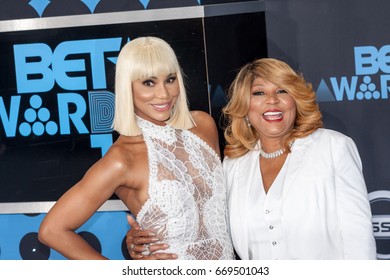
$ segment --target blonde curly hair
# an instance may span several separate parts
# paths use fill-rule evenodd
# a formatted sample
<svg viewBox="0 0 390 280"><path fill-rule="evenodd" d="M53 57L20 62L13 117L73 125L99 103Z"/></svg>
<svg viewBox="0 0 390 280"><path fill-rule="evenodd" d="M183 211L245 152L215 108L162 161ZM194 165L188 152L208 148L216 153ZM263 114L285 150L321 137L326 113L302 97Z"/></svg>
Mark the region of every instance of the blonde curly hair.
<svg viewBox="0 0 390 280"><path fill-rule="evenodd" d="M224 156L235 158L242 156L254 148L258 140L258 135L256 131L253 127L248 127L245 117L249 111L250 101L250 89L254 80L260 77L280 87L288 92L295 101L297 110L296 117L293 128L287 137L286 137L282 146L288 153L290 149L289 143L298 138L304 137L312 133L319 128L323 126L321 113L311 84L306 81L301 74L294 71L289 65L282 61L271 58L261 58L254 61L243 66L240 70L229 88L228 94L229 100L228 104L222 109L226 122L226 127L224 133L226 144L224 152Z"/></svg>

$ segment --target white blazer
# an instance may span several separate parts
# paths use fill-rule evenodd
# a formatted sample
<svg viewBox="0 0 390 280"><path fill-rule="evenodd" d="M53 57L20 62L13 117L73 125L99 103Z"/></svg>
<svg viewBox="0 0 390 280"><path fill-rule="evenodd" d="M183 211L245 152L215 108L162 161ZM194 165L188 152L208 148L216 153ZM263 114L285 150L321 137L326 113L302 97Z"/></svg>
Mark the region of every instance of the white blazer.
<svg viewBox="0 0 390 280"><path fill-rule="evenodd" d="M284 242L287 244L284 259L376 259L376 247L371 219L371 212L365 182L363 177L361 160L356 146L352 139L338 132L326 129L320 129L305 138L295 140L288 163L281 201L282 209L282 225ZM252 183L255 172L260 172L256 163L259 159L259 153L258 148L239 158L233 159L225 158L223 162L224 172L228 194L228 209L231 233L235 250L241 259L248 259L248 207L249 187Z"/></svg>

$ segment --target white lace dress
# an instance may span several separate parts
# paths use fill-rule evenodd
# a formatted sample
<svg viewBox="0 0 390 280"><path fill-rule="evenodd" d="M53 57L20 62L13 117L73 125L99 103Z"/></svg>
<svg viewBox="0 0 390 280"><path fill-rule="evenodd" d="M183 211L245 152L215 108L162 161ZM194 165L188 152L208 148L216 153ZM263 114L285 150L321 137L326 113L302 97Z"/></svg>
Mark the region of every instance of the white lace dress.
<svg viewBox="0 0 390 280"><path fill-rule="evenodd" d="M176 253L179 259L207 260L218 259L234 259L233 250L227 222L227 208L226 201L227 195L223 180L222 165L219 157L209 145L193 133L187 130L174 129L170 126L159 126L138 117L137 122L142 132L147 146L149 165L149 197L137 215L137 219L142 228L153 230L159 237L162 243L170 244L170 248L162 252Z"/></svg>

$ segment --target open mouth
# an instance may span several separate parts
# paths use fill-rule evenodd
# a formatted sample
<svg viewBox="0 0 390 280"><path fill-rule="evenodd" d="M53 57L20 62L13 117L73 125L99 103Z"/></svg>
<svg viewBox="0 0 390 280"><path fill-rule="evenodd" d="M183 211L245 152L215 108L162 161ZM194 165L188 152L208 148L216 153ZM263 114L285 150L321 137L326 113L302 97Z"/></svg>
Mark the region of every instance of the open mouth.
<svg viewBox="0 0 390 280"><path fill-rule="evenodd" d="M263 116L264 119L270 121L278 121L283 119L283 113L280 111L268 111L264 113Z"/></svg>
<svg viewBox="0 0 390 280"><path fill-rule="evenodd" d="M170 109L171 105L170 101L169 103L159 104L152 104L153 108L157 110L158 111L165 111Z"/></svg>

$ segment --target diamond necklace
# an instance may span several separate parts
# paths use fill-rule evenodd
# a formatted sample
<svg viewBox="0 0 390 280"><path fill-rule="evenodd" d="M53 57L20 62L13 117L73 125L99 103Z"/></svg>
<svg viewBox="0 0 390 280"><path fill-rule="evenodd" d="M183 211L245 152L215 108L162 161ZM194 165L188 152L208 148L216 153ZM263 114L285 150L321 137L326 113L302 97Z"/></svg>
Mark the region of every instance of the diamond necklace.
<svg viewBox="0 0 390 280"><path fill-rule="evenodd" d="M260 148L260 155L266 159L269 159L278 157L282 155L285 151L286 150L282 148L278 150L271 153L266 153L262 148L261 146ZM294 142L290 142L289 144L290 148L292 147L293 143Z"/></svg>
<svg viewBox="0 0 390 280"><path fill-rule="evenodd" d="M271 153L266 153L265 150L264 152L260 146L260 155L266 159L268 159L275 158L280 156L286 151L282 148L280 149Z"/></svg>

